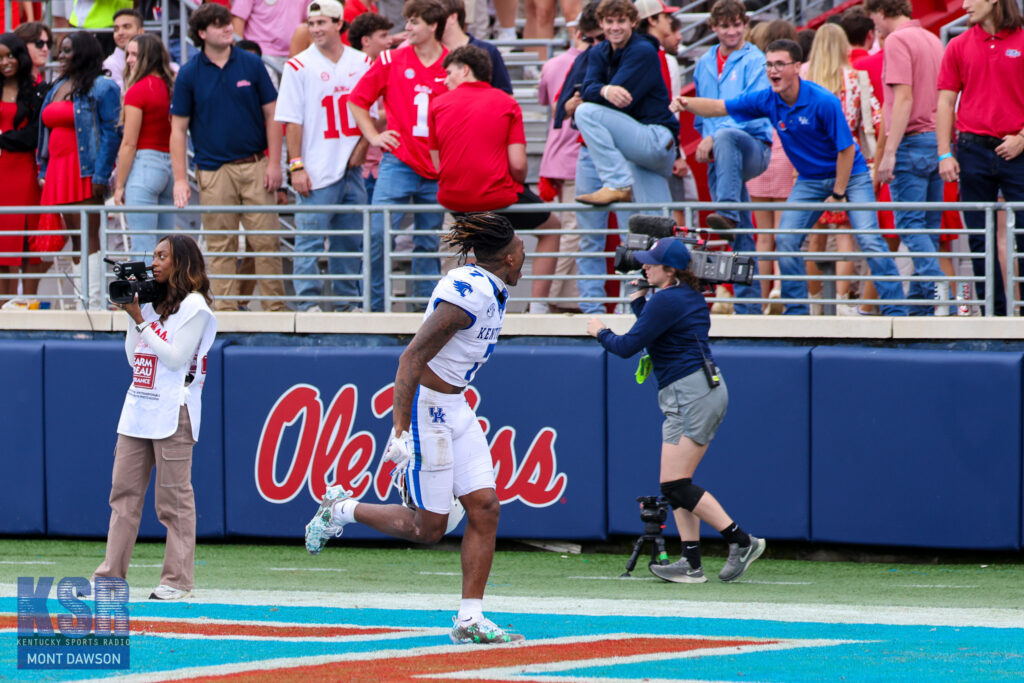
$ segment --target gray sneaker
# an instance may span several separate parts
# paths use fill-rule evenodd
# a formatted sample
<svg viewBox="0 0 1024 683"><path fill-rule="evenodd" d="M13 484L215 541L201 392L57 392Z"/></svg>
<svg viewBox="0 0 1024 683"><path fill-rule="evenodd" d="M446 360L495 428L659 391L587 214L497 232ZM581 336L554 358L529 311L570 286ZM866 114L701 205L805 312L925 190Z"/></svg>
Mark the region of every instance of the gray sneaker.
<svg viewBox="0 0 1024 683"><path fill-rule="evenodd" d="M699 567L695 569L690 566L687 559L684 557L676 562L668 565L650 564L649 568L652 574L666 581L680 583L703 583L707 581L702 569Z"/></svg>
<svg viewBox="0 0 1024 683"><path fill-rule="evenodd" d="M328 488L316 513L309 523L305 526L305 545L310 554L318 554L331 536L341 536L344 524L336 522L333 518L333 504L351 497L352 493L340 485Z"/></svg>
<svg viewBox="0 0 1024 683"><path fill-rule="evenodd" d="M457 614L453 619L453 627L450 633L450 639L455 644L464 644L468 643L479 644L499 644L521 642L525 640L524 635L506 632L486 617L469 624L460 624Z"/></svg>
<svg viewBox="0 0 1024 683"><path fill-rule="evenodd" d="M755 560L759 558L765 550L766 540L750 535L751 545L743 549L737 544L729 544L729 553L727 561L719 575L719 579L725 582L733 581L739 578Z"/></svg>

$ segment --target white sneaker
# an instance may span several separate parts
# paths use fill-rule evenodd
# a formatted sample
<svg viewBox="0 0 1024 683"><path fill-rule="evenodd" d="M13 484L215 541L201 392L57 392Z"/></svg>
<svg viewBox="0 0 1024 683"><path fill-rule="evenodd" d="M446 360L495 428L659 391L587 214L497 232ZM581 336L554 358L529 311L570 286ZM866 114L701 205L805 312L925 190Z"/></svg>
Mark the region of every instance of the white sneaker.
<svg viewBox="0 0 1024 683"><path fill-rule="evenodd" d="M950 316L950 307L948 303L951 298L951 292L949 283L944 281L935 283L934 292L934 299L936 302L934 313L936 317Z"/></svg>
<svg viewBox="0 0 1024 683"><path fill-rule="evenodd" d="M809 315L823 315L824 311L824 305L821 303L809 303ZM814 299L822 299L822 293L818 292L817 294L809 294L809 298Z"/></svg>
<svg viewBox="0 0 1024 683"><path fill-rule="evenodd" d="M321 308L318 304L315 304L304 311L306 312L315 313L319 313L323 312Z"/></svg>
<svg viewBox="0 0 1024 683"><path fill-rule="evenodd" d="M329 538L342 535L344 523L334 519L333 508L334 504L351 497L352 493L340 485L328 488L316 513L309 523L305 526L305 544L308 552L315 555L321 551Z"/></svg>
<svg viewBox="0 0 1024 683"><path fill-rule="evenodd" d="M836 304L836 316L851 316L856 317L860 315L859 307L855 304L843 303ZM848 295L837 295L837 298L843 301L849 301Z"/></svg>
<svg viewBox="0 0 1024 683"><path fill-rule="evenodd" d="M192 590L184 590L161 584L150 594L149 599L154 600L179 600L191 596Z"/></svg>
<svg viewBox="0 0 1024 683"><path fill-rule="evenodd" d="M529 303L528 312L531 314L548 314L550 311L550 307L548 303L535 301Z"/></svg>

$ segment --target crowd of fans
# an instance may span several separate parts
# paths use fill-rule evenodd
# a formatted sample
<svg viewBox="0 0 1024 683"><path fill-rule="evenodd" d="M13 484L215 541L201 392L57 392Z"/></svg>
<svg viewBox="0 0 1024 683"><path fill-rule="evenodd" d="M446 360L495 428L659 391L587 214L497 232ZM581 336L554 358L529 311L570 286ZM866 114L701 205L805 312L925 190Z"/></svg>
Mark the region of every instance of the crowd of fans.
<svg viewBox="0 0 1024 683"><path fill-rule="evenodd" d="M519 231L567 229L537 237L531 312L576 310L563 302L547 304L547 297L576 298L581 312L602 312L609 293L604 259L592 257L608 248L602 231L629 216L616 202L672 202L698 199L690 162L707 165L708 188L714 201L834 202L834 211L735 211L724 207L704 222L736 250L761 254L756 285L735 287L736 313L820 313L821 281L800 279L818 273L817 259L799 256L834 250L838 314L950 314L959 286L951 285L952 260L933 256L948 250L957 213L843 211L842 202L891 198L897 202L1024 200L1024 21L1016 0L965 0L969 28L945 46L913 18L910 0L865 0L817 29L799 31L785 19L752 23L741 0L718 0L710 6L709 27L718 42L694 64L695 97L683 96L678 55L682 26L662 0L562 1L570 49L548 58L546 46L528 48L547 60L538 74L538 102L552 109L536 194L527 184L526 134L502 51L486 40L513 38L515 0L495 0L495 23L480 0L408 0L401 9L404 25L398 28L371 1L281 0L202 3L188 21L193 52L180 66L170 58L179 54L143 30L155 14L145 2L110 12L109 3L69 3L70 16L55 16L53 28L14 15L15 32L0 35L0 206L55 206L53 215L0 215L0 273L20 274L20 292L32 296L48 263L33 254L60 250L65 240L52 232L67 227L87 269L90 307L103 307L98 213L82 234L76 205L184 206L193 199L187 171L194 165L199 205L273 205L286 178L301 205L396 206L388 213L395 231L403 219L402 205L439 203L454 214L536 204L536 211L507 213ZM293 310L359 310L362 300L362 249L369 251L371 310L384 310L383 214L372 214L369 243L363 245L361 214L297 212L293 257L282 257L276 213L210 213L201 218L217 309L234 310L257 290L260 309L289 310L282 275L286 258L295 276ZM411 271L413 296L426 296L441 270L437 237L445 217L435 213L413 213ZM130 213L124 217L131 251L146 254L160 234L174 229L174 213ZM554 0L528 0L525 38L553 36ZM543 201L576 201L610 209L557 215L544 209ZM911 283L899 283L894 253L902 244L914 263ZM0 278L0 301L19 293L19 278ZM996 267L996 314L1007 314L1001 273ZM865 273L863 260L843 258L845 252L863 251L874 283L856 275ZM986 251L984 235L970 235L970 252ZM682 151L695 129L700 139L691 159ZM982 212L965 212L965 223L985 227ZM15 3L24 18L33 19L32 3ZM984 275L984 259L971 259L975 275ZM555 253L581 252L581 258L558 258ZM319 276L325 250L328 278ZM1017 251L1024 254L1024 234L1017 236ZM854 236L830 228L858 229Z"/></svg>

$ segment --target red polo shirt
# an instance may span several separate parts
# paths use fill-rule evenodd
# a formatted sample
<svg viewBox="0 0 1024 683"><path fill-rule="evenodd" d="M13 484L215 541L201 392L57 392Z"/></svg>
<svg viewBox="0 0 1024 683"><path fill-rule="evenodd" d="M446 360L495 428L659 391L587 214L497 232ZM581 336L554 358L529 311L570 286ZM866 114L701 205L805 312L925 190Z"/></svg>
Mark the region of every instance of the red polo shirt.
<svg viewBox="0 0 1024 683"><path fill-rule="evenodd" d="M450 210L460 212L485 211L503 208L515 203L523 188L510 174L507 147L512 144L526 144L521 108L512 97L484 82L467 82L431 101L429 111L430 149L439 151L440 163L438 202Z"/></svg>
<svg viewBox="0 0 1024 683"><path fill-rule="evenodd" d="M961 93L955 127L962 132L997 137L1020 133L1024 125L1024 29L1001 31L995 35L989 34L978 24L950 41L945 51L938 79L937 89Z"/></svg>

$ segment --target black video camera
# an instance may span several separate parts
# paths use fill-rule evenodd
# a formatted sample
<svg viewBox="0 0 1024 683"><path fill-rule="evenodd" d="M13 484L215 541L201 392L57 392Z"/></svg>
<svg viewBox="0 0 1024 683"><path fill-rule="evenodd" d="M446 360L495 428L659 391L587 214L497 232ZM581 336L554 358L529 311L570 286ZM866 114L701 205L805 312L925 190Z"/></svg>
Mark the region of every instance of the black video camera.
<svg viewBox="0 0 1024 683"><path fill-rule="evenodd" d="M141 261L117 262L107 258L103 260L111 265L116 279L110 282L108 288L109 300L116 304L124 304L131 303L137 294L139 304L155 302L164 298L166 291L165 287L150 277L147 272L153 268Z"/></svg>
<svg viewBox="0 0 1024 683"><path fill-rule="evenodd" d="M728 283L750 285L753 281L755 260L751 257L738 255L732 252L710 251L703 249L706 240L681 236L688 231L676 225L672 218L637 214L630 217L628 223L628 232L623 242L616 248L614 266L617 272L628 273L640 270L642 265L636 258L636 252L649 250L660 238L671 237L688 244L691 257L688 270L702 282L710 284Z"/></svg>
<svg viewBox="0 0 1024 683"><path fill-rule="evenodd" d="M637 502L640 503L641 519L645 524L664 524L668 516L669 507L666 499L659 496L641 496L637 498Z"/></svg>

